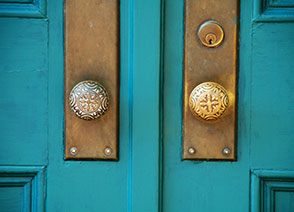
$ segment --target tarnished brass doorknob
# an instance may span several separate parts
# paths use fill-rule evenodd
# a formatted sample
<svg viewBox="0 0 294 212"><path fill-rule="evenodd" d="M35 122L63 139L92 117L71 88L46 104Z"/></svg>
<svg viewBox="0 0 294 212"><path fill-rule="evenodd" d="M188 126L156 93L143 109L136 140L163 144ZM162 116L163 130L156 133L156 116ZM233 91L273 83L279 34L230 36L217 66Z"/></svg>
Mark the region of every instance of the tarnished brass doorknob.
<svg viewBox="0 0 294 212"><path fill-rule="evenodd" d="M226 89L217 83L213 82L204 82L195 87L191 93L189 99L189 106L191 111L195 116L207 121L213 121L219 119L223 114L229 105L229 98Z"/></svg>
<svg viewBox="0 0 294 212"><path fill-rule="evenodd" d="M100 117L107 111L109 103L109 98L108 94L106 90L102 85L97 82L89 80L84 81L78 83L78 84L74 86L70 93L69 100L71 109L75 114L77 116L82 119L87 120L92 120Z"/></svg>

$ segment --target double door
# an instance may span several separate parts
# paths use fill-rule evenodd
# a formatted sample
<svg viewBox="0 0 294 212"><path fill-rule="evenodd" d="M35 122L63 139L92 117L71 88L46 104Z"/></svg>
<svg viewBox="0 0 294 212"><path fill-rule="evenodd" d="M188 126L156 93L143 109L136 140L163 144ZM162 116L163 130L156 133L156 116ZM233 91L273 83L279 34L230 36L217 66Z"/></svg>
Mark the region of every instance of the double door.
<svg viewBox="0 0 294 212"><path fill-rule="evenodd" d="M183 76L184 71L185 27L185 14L187 10L184 0L121 0L119 4L120 18L119 73L119 102L118 161L76 160L65 160L65 120L64 108L69 106L64 104L64 62L67 58L64 54L64 6L69 0L63 2L56 0L37 0L31 1L20 0L16 1L0 1L0 88L2 92L0 96L1 119L0 138L0 211L10 212L21 211L60 211L147 212L151 211L178 212L229 212L267 211L286 212L294 211L294 165L293 160L294 142L292 134L293 130L293 73L294 45L293 38L294 2L290 0L262 0L240 1L240 10L234 23L238 23L238 34L236 92L236 144L235 152L236 160L183 160L183 117L185 80ZM225 1L212 1L213 5L204 4L207 11L218 4L225 4ZM199 7L203 7L203 2L199 0ZM200 23L195 28L195 38L198 27ZM225 37L223 42L231 42ZM102 3L107 0L96 1Z"/></svg>

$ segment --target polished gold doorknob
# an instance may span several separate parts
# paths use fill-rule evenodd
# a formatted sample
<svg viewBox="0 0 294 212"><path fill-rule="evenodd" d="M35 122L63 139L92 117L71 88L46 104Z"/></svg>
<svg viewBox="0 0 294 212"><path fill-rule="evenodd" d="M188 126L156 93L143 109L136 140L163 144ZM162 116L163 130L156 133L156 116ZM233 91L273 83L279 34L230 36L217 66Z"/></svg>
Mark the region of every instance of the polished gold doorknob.
<svg viewBox="0 0 294 212"><path fill-rule="evenodd" d="M106 90L102 85L97 82L89 80L84 81L78 83L78 84L74 86L70 93L69 99L71 109L75 114L77 116L82 119L87 120L92 120L100 117L107 111L109 103L109 98L108 94Z"/></svg>
<svg viewBox="0 0 294 212"><path fill-rule="evenodd" d="M229 99L228 94L225 88L217 83L213 82L204 82L195 87L191 93L189 99L189 105L190 109L194 116L199 117L204 120L209 121L213 121L219 119L224 113L228 107L229 105Z"/></svg>

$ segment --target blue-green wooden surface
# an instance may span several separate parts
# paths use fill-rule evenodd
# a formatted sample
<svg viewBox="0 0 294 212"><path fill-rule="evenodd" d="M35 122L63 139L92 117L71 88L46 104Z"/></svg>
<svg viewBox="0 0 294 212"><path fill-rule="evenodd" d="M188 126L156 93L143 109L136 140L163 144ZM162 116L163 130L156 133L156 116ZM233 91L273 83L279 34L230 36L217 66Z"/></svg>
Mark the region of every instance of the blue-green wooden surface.
<svg viewBox="0 0 294 212"><path fill-rule="evenodd" d="M19 187L13 186L15 187L10 186L8 187L0 187L0 196L1 210L5 209L6 212L13 212L20 211L24 208L23 204L26 204L23 202L23 198L24 192L23 194L23 189L20 185Z"/></svg>
<svg viewBox="0 0 294 212"><path fill-rule="evenodd" d="M290 170L282 169L283 170L273 169L268 170L262 169L255 169L251 171L251 212L261 212L259 211L268 212L280 212L293 211L293 202L290 201L293 199L294 191L294 171Z"/></svg>
<svg viewBox="0 0 294 212"><path fill-rule="evenodd" d="M0 2L0 87L3 92L0 98L1 117L0 142L1 147L0 166L9 168L6 174L13 180L13 167L17 165L33 169L38 165L44 165L46 170L44 175L45 181L40 181L39 187L46 188L44 193L31 191L30 196L43 200L46 206L36 211L46 210L51 212L82 211L101 211L105 212L138 211L158 211L159 203L159 142L160 138L159 117L160 58L161 4L160 0L120 0L120 7L121 16L120 23L120 37L121 41L120 64L120 158L119 162L95 161L64 161L64 112L63 91L64 87L63 22L63 2L58 0L47 1L47 7L44 13L38 10L39 2L43 4L45 0L39 0L32 3L33 10L26 10L25 6L19 7L22 1L11 1ZM31 207L29 200L22 201L16 191L14 198L0 187L1 196L7 194L9 202L18 201L14 208L7 209L6 200L0 201L0 211L18 211L20 206L24 211ZM10 186L8 180L1 178L6 186ZM36 12L42 13L39 17ZM2 172L0 177L4 177Z"/></svg>
<svg viewBox="0 0 294 212"><path fill-rule="evenodd" d="M263 16L259 17L259 11L254 14L254 7L266 1L241 1L240 34L239 84L238 111L238 162L197 162L181 161L182 91L182 80L183 60L184 0L165 0L165 33L164 92L164 136L163 211L174 212L184 211L215 212L249 212L252 205L252 212L257 208L253 205L262 202L261 196L255 195L256 190L251 188L250 176L252 171L256 169L270 169L276 172L283 173L294 169L293 157L294 147L294 140L292 134L294 128L293 113L293 107L294 99L292 95L293 91L294 65L294 43L292 39L294 32L293 16L289 13L281 13L279 8L275 12L265 11ZM294 206L287 203L294 193L282 193L285 197L277 195L276 212L294 211ZM266 207L263 211L273 211L274 208ZM293 10L293 7L288 7L286 11ZM293 180L293 176L283 180ZM281 209L284 202L288 204ZM273 179L280 179L277 175Z"/></svg>
<svg viewBox="0 0 294 212"><path fill-rule="evenodd" d="M0 160L1 164L7 165L30 164L39 165L47 163L47 140L48 120L47 122L48 112L48 51L47 47L48 39L48 21L43 19L38 20L33 19L0 18L0 56L1 60L0 65L0 89L4 91L0 96L0 106L2 113L0 116L0 135L1 149Z"/></svg>
<svg viewBox="0 0 294 212"><path fill-rule="evenodd" d="M294 211L293 200L294 165L293 161L294 141L292 136L293 126L293 96L294 44L293 1L274 1L275 5L285 3L289 6L266 8L259 7L263 0L241 1L238 118L238 162L181 162L183 41L184 25L184 0L121 0L120 38L121 42L120 55L120 162L84 161L63 161L64 142L63 61L63 2L58 0L48 0L45 8L44 0L33 1L30 10L19 6L27 1L0 1L0 108L2 112L0 118L0 168L5 171L0 173L0 211L19 211L19 207L26 211L57 211L150 212L157 211L172 212L194 211L205 212L225 212L266 211L275 210L279 212ZM19 182L15 176L32 176L33 190L28 189L29 185L24 183L17 189L11 186ZM283 191L278 190L272 198L268 190L282 187ZM36 206L30 206L30 197L35 198ZM263 185L268 178L272 184ZM15 4L14 9L6 4ZM14 206L6 210L7 204ZM285 13L281 12L285 8Z"/></svg>
<svg viewBox="0 0 294 212"><path fill-rule="evenodd" d="M275 194L275 211L288 212L292 212L294 207L294 191L290 192L277 191Z"/></svg>

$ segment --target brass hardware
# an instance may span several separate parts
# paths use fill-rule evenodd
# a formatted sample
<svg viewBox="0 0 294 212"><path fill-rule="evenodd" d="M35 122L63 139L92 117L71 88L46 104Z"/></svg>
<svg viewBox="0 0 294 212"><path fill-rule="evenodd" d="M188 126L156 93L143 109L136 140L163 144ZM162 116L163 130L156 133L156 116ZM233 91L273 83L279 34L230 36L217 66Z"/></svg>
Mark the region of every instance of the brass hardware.
<svg viewBox="0 0 294 212"><path fill-rule="evenodd" d="M184 64L183 77L183 116L182 156L183 160L223 160L232 161L236 160L236 120L237 116L236 109L237 72L238 26L239 0L227 0L220 3L219 0L185 0ZM203 82L216 82L221 85L212 85L218 87L217 93L213 93L212 90L201 88ZM218 98L216 102L221 104L217 107L211 104L210 100L205 97L214 99ZM230 148L230 153L225 155L223 151L225 147ZM191 154L188 150L192 147L197 151L196 154ZM202 100L203 108L197 108L201 103ZM206 48L208 47L217 47L215 48ZM208 113L207 107L210 108ZM203 93L199 95L196 93Z"/></svg>
<svg viewBox="0 0 294 212"><path fill-rule="evenodd" d="M65 159L70 160L118 160L118 155L119 102L119 37L120 32L119 27L120 20L119 16L119 0L87 0L86 3L82 0L68 0L64 2L65 12L65 39L65 85L64 89L65 93L64 97L65 123ZM105 155L105 147L111 147L111 154ZM77 148L77 154L73 155L70 150L73 146ZM92 81L84 82L89 79L97 80L99 83ZM84 121L94 119L95 118L100 118L93 121Z"/></svg>
<svg viewBox="0 0 294 212"><path fill-rule="evenodd" d="M104 154L107 156L110 156L112 153L113 152L111 148L110 147L106 147L104 150Z"/></svg>
<svg viewBox="0 0 294 212"><path fill-rule="evenodd" d="M228 157L231 153L231 149L227 147L225 148L224 148L222 152L224 156Z"/></svg>
<svg viewBox="0 0 294 212"><path fill-rule="evenodd" d="M73 156L77 155L78 151L79 150L75 147L71 147L70 150L70 154Z"/></svg>
<svg viewBox="0 0 294 212"><path fill-rule="evenodd" d="M204 46L212 48L217 46L220 45L224 38L224 31L220 24L215 21L207 21L200 26L198 32L198 37L200 41Z"/></svg>
<svg viewBox="0 0 294 212"><path fill-rule="evenodd" d="M100 117L107 111L109 103L109 99L108 94L106 90L102 85L97 82L88 80L79 83L71 90L69 100L71 109L75 114L77 116L82 119L87 120L92 120Z"/></svg>
<svg viewBox="0 0 294 212"><path fill-rule="evenodd" d="M196 153L196 152L195 148L191 147L188 149L188 153L192 155Z"/></svg>
<svg viewBox="0 0 294 212"><path fill-rule="evenodd" d="M229 98L226 90L220 85L214 82L204 82L194 88L190 95L189 100L189 106L191 111L195 116L207 121L213 121L219 119L223 114L227 108L229 104Z"/></svg>

